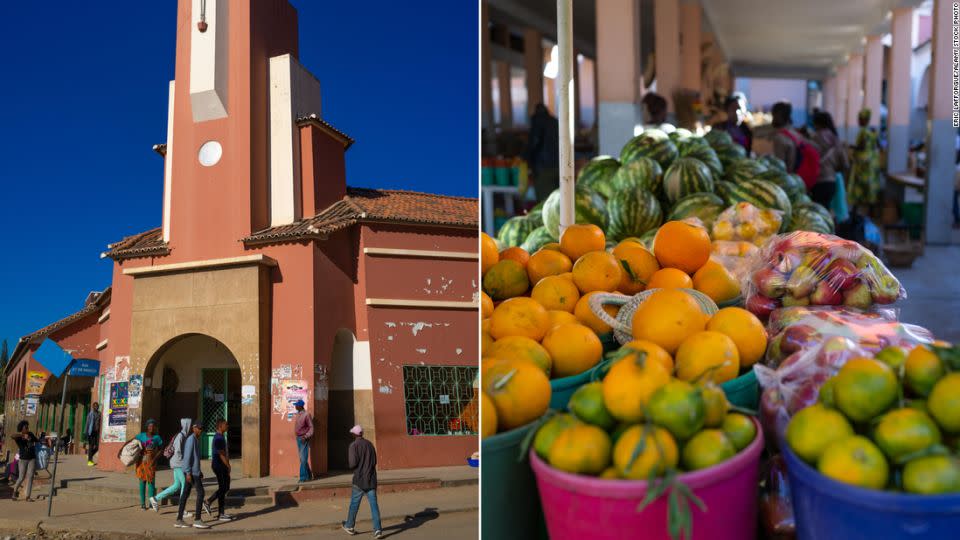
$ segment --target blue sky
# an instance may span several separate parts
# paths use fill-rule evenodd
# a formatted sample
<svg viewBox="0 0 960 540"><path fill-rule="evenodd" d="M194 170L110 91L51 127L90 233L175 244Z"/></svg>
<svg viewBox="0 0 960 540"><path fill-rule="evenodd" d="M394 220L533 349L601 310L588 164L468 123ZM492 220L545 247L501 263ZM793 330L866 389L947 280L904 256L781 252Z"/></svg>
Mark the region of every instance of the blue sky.
<svg viewBox="0 0 960 540"><path fill-rule="evenodd" d="M5 51L0 88L0 241L0 339L8 339L11 350L21 336L80 309L87 293L110 285L111 263L98 257L108 243L161 224L163 161L150 147L165 140L168 81L174 77L175 1L157 2L4 2L0 12L0 45ZM478 128L477 3L422 0L414 10L405 2L346 2L291 0L300 14L300 61L321 80L324 117L358 141L347 153L347 182L353 186L397 188L476 197L477 191Z"/></svg>

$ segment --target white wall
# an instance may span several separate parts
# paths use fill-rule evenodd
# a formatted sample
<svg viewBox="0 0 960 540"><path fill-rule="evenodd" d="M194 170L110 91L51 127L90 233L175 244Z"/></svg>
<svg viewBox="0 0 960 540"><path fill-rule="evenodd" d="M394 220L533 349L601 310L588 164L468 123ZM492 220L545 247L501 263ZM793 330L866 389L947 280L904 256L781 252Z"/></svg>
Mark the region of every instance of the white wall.
<svg viewBox="0 0 960 540"><path fill-rule="evenodd" d="M179 383L176 392L196 392L200 391L201 369L206 368L240 368L231 352L222 344L205 336L196 335L186 337L170 346L162 355L153 371L149 387L156 388L161 388L164 369L170 366L177 374Z"/></svg>
<svg viewBox="0 0 960 540"><path fill-rule="evenodd" d="M783 100L791 103L793 110L793 125L800 125L806 123L807 113L807 80L801 79L737 78L735 82L735 90L745 93L751 111L761 110L769 112L775 102ZM835 116L835 111L830 111Z"/></svg>

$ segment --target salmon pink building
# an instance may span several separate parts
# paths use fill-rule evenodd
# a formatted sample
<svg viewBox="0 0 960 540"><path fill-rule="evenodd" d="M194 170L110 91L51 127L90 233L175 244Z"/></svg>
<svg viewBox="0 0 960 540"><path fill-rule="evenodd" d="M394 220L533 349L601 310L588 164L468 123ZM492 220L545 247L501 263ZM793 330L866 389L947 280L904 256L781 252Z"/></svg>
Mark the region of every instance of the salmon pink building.
<svg viewBox="0 0 960 540"><path fill-rule="evenodd" d="M169 83L167 142L155 148L164 158L163 207L161 225L111 244L103 256L114 261L111 295L100 357L104 360L92 397L102 403L104 414L99 468L122 469L115 457L120 444L141 431L148 418L158 419L161 435L173 435L182 417L199 418L206 433L202 450L206 454L216 419L228 419L230 447L246 476L295 476L298 462L292 418L294 402L301 398L316 422L310 460L314 473L345 468L350 426L359 423L378 450L381 469L460 464L477 449L475 407L469 407L478 383L477 200L406 191L347 187L344 154L355 141L324 120L319 81L298 62L298 14L286 0L178 0L175 79Z"/></svg>

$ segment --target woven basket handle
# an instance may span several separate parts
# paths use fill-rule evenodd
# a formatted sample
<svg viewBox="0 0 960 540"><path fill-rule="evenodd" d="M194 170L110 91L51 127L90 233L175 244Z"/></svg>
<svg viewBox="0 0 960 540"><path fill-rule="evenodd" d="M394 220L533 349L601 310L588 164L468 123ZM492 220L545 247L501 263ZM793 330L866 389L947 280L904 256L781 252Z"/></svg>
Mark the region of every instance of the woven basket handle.
<svg viewBox="0 0 960 540"><path fill-rule="evenodd" d="M611 305L621 307L627 303L632 297L631 296L615 293L599 293L592 296L588 302L589 307L594 314L613 329L628 333L632 331L630 327L621 323L606 312L603 307L607 305Z"/></svg>

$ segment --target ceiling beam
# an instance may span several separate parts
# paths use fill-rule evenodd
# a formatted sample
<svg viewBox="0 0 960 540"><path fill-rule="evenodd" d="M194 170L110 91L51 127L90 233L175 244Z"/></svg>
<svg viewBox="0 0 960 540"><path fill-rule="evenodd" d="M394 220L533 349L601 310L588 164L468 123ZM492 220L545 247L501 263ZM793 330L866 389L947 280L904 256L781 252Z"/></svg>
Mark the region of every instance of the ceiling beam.
<svg viewBox="0 0 960 540"><path fill-rule="evenodd" d="M548 18L525 6L519 0L486 0L491 8L490 17L492 21L501 22L521 29L525 27L537 30L546 37L556 42L557 36L556 16ZM584 23L575 19L573 45L577 52L591 58L596 58L596 48L594 43L577 36L577 26ZM505 15L507 20L500 16Z"/></svg>

